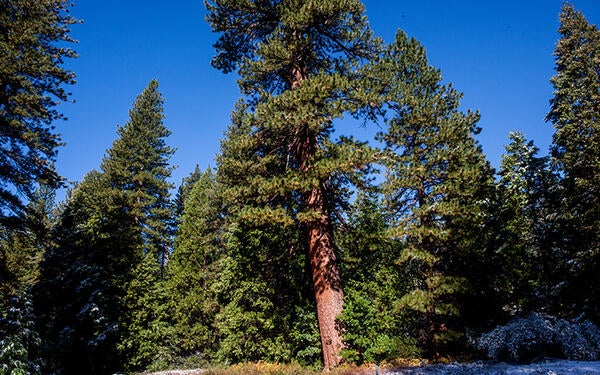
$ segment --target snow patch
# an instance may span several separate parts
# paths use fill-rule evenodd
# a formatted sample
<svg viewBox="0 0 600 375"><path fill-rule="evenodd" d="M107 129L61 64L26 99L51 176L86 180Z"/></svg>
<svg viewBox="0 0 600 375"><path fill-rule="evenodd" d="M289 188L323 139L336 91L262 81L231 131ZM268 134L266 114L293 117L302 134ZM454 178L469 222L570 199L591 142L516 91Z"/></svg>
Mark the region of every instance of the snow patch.
<svg viewBox="0 0 600 375"><path fill-rule="evenodd" d="M409 368L397 369L384 373L390 375L593 375L600 374L600 362L562 361L546 361L548 362L525 365L510 365L505 363L489 364L482 362L467 364L429 365L429 366Z"/></svg>
<svg viewBox="0 0 600 375"><path fill-rule="evenodd" d="M477 340L476 345L479 349L487 353L489 358L494 360L521 363L530 363L536 358L543 358L544 356L555 357L578 361L594 361L600 359L600 329L589 321L579 322L571 322L550 316L533 313L527 317L514 319L506 325L497 327Z"/></svg>

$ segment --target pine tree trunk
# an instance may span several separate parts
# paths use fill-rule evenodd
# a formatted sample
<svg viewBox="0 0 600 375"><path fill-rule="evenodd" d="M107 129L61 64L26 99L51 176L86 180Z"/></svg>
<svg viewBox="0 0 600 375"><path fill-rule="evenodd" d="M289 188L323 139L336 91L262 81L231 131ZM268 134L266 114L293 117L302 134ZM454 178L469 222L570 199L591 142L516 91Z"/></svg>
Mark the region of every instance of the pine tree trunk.
<svg viewBox="0 0 600 375"><path fill-rule="evenodd" d="M341 284L341 276L337 265L330 217L325 195L326 187L322 181L318 187L302 193L302 205L306 211L318 213L318 218L306 222L308 253L308 258L311 268L322 348L324 367L326 371L338 365L342 359L339 353L343 345L341 329L336 325L336 318L343 310L343 292ZM310 161L319 148L318 136L306 126L301 126L296 130L293 148L294 155L302 172L309 173L312 166ZM291 86L292 90L296 90L307 77L304 67L298 66L293 69L292 74Z"/></svg>
<svg viewBox="0 0 600 375"><path fill-rule="evenodd" d="M307 222L308 242L308 253L312 274L317 310L317 314L321 339L324 364L325 371L336 366L342 361L339 353L342 347L342 336L339 328L336 324L336 317L342 312L343 304L343 291L341 285L341 279L335 255L329 215L326 211L322 188L307 193L305 201L307 208L321 213L319 220Z"/></svg>
<svg viewBox="0 0 600 375"><path fill-rule="evenodd" d="M321 182L319 187L302 193L302 205L306 211L317 213L318 218L306 222L308 257L312 274L313 286L317 308L317 315L321 339L324 364L325 371L340 364L341 358L339 354L342 345L342 334L336 323L336 317L342 312L343 304L343 292L341 284L341 278L336 259L329 211L325 199L325 186ZM318 146L318 139L316 135L305 128L297 132L296 155L304 172L308 172L311 166L310 159L314 154Z"/></svg>

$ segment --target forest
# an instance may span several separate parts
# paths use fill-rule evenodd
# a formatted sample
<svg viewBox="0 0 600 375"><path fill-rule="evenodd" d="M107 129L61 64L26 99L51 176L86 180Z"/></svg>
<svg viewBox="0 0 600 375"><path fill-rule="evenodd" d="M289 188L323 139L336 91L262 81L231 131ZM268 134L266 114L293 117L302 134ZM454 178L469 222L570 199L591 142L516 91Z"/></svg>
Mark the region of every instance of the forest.
<svg viewBox="0 0 600 375"><path fill-rule="evenodd" d="M218 37L214 45L213 74L238 74L239 95L213 168L197 168L176 186L172 181L174 149L167 144L171 131L163 124L165 99L155 78L133 101L127 122L119 128L98 166L70 188L65 199L57 202L56 192L68 186L55 167L62 141L56 126L64 118L58 103L66 101L77 76L64 63L77 57L70 28L79 23L66 0L1 0L0 23L0 374L111 374L256 363L291 364L311 370L332 370L343 365L381 364L413 359L430 362L491 360L527 363L544 356L584 361L600 360L600 145L600 30L568 2L556 11L561 21L554 53L555 72L546 120L554 132L547 157L521 131L510 132L499 167L493 169L478 141L480 112L461 109L462 93L443 80L441 71L429 63L424 45L399 29L392 44L372 32L361 0L206 0L207 22ZM332 136L342 118L354 118L356 125L377 126L377 134L369 143L350 134Z"/></svg>

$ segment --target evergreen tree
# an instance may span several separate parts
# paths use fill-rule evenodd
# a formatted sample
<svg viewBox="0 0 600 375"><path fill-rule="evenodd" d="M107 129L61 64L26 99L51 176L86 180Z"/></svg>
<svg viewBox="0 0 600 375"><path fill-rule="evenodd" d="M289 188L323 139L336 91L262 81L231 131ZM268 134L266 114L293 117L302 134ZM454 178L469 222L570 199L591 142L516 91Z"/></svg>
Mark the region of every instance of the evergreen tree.
<svg viewBox="0 0 600 375"><path fill-rule="evenodd" d="M353 141L335 143L329 138L333 128L333 120L363 104L344 99L354 88L350 78L361 58L367 56L373 47L362 4L355 0L333 1L299 1L279 2L215 0L207 2L209 22L213 30L222 34L215 45L218 53L212 62L215 67L225 72L238 71L240 88L250 99L251 108L246 119L251 129L249 147L253 147L244 176L228 189L227 199L239 202L239 208L232 212L242 224L294 226L301 228L311 269L325 368L339 364L342 338L334 318L342 311L343 299L342 285L336 258L332 219L338 204L336 198L343 197L338 183L368 161L366 148ZM239 196L232 200L233 193Z"/></svg>
<svg viewBox="0 0 600 375"><path fill-rule="evenodd" d="M45 253L41 268L41 281L36 288L36 312L38 317L46 361L46 372L57 372L63 374L102 374L115 372L119 369L121 360L116 350L121 332L118 323L124 312L123 300L125 293L125 287L131 279L130 270L139 260L137 253L140 245L139 232L135 230L133 218L125 209L127 203L123 193L109 188L101 173L93 171L70 193L53 236L55 244Z"/></svg>
<svg viewBox="0 0 600 375"><path fill-rule="evenodd" d="M196 182L200 179L203 173L198 164L196 164L195 169L188 176L183 178L181 183L178 189L175 199L176 215L178 219L181 219L184 211L185 206L185 202L189 196L194 187Z"/></svg>
<svg viewBox="0 0 600 375"><path fill-rule="evenodd" d="M137 369L149 359L144 356L153 354L147 348L155 336L147 335L154 320L152 310L159 302L147 305L143 302L158 300L152 294L158 287L145 287L157 280L156 270L162 270L170 241L170 223L172 212L168 194L170 170L168 160L173 151L165 145L164 139L169 133L162 123L162 98L157 89L157 81L152 81L135 101L128 123L118 130L119 138L113 143L102 163L102 172L90 172L74 190L68 199L55 235L56 246L46 253L42 269L43 283L38 290L38 307L49 357L48 369L66 374L102 374L117 371L126 366ZM156 269L148 265L148 256L154 260Z"/></svg>
<svg viewBox="0 0 600 375"><path fill-rule="evenodd" d="M222 255L218 265L218 278L210 287L221 307L215 318L215 326L218 333L218 348L215 359L225 362L269 360L278 362L295 360L308 365L315 365L321 353L319 342L318 326L313 304L310 277L307 268L307 261L299 231L293 226L280 224L281 216L272 216L274 223L264 219L247 216L249 207L261 207L260 197L254 193L256 188L242 183L255 174L265 175L280 168L277 162L257 163L257 158L270 147L252 133L252 114L248 112L245 104L239 103L232 116L232 123L226 138L222 141L221 153L218 157L217 189L219 200L223 205L224 226L221 235ZM275 197L271 200L272 207L294 204L289 196ZM239 204L239 199L244 199L245 207Z"/></svg>
<svg viewBox="0 0 600 375"><path fill-rule="evenodd" d="M400 358L416 358L420 356L415 331L415 323L411 313L407 313L399 308L398 301L410 290L411 270L396 261L400 247L398 243L391 241L387 235L388 227L380 194L370 191L359 191L356 199L351 208L345 230L340 233L341 263L345 294L344 310L339 319L345 329L344 341L346 345L343 351L346 360L361 363L373 363Z"/></svg>
<svg viewBox="0 0 600 375"><path fill-rule="evenodd" d="M0 373L39 373L41 364L39 336L35 326L35 321L32 309L31 290L37 283L39 279L39 264L43 254L49 245L49 234L52 218L54 191L48 187L42 186L34 192L30 202L25 209L26 217L22 218L22 226L10 229L0 228L0 312L0 345L3 349L0 353L0 364L4 365Z"/></svg>
<svg viewBox="0 0 600 375"><path fill-rule="evenodd" d="M502 292L500 297L505 299L503 309L513 314L521 314L537 310L549 310L560 288L561 275L566 272L564 261L556 250L556 226L553 220L553 203L555 199L554 191L557 183L557 176L550 171L549 157L537 157L538 149L531 141L527 141L521 132L512 132L508 135L511 142L506 147L498 173L498 206L495 212L501 228L498 234L499 244L496 253L499 256L491 261L502 266L496 284Z"/></svg>
<svg viewBox="0 0 600 375"><path fill-rule="evenodd" d="M158 89L158 82L153 79L137 98L129 114L131 119L116 131L119 137L108 151L100 166L110 187L126 194L129 203L128 209L141 233L143 241L143 251L153 253L161 265L165 265L170 249L170 240L172 235L174 211L170 200L169 189L173 187L168 181L173 168L169 164L169 159L175 150L166 145L165 138L172 134L163 124L163 99Z"/></svg>
<svg viewBox="0 0 600 375"><path fill-rule="evenodd" d="M173 255L169 263L167 287L171 305L171 317L178 356L185 358L200 356L204 361L213 359L218 345L215 323L215 315L220 310L213 287L220 271L219 266L222 250L221 238L222 222L221 210L215 184L215 176L210 168L199 175L188 193L176 239Z"/></svg>
<svg viewBox="0 0 600 375"><path fill-rule="evenodd" d="M34 326L34 319L32 305L29 294L26 290L21 295L14 297L7 307L0 299L0 349L0 373L9 375L26 374L34 375L41 374L41 360L39 356L40 339Z"/></svg>
<svg viewBox="0 0 600 375"><path fill-rule="evenodd" d="M173 346L177 344L177 339L170 331L169 322L170 308L165 282L162 276L161 268L153 253L147 253L135 268L131 270L133 276L131 281L127 286L124 299L124 312L120 319L120 324L123 328L122 338L118 345L118 349L123 358L122 367L131 372L145 370L165 370L174 363L173 354Z"/></svg>
<svg viewBox="0 0 600 375"><path fill-rule="evenodd" d="M165 361L164 354L167 350L162 339L166 330L163 304L166 299L160 281L169 256L174 228L174 208L171 202L169 190L173 186L168 182L173 168L169 164L169 160L174 150L167 145L165 140L171 133L163 124L163 99L158 89L158 81L152 80L145 89L136 99L130 113L130 120L116 132L121 136L113 143L102 163L101 167L110 188L123 194L127 205L123 207L133 219L134 229L139 235L139 240L135 239L135 243L141 245L136 251L137 262L130 265L130 282L126 287L124 302L125 314L119 319L122 330L122 340L118 347L124 358L126 368L131 371L145 370L151 364ZM155 268L150 259L155 259Z"/></svg>
<svg viewBox="0 0 600 375"><path fill-rule="evenodd" d="M559 32L561 36L554 53L556 57L556 74L551 80L555 90L547 120L554 125L555 131L553 138L552 153L553 162L562 176L563 201L557 209L561 221L565 251L571 266L569 284L565 290L562 310L576 315L582 310L598 323L600 316L600 236L600 176L598 172L600 164L600 32L596 26L589 24L582 13L575 10L572 5L564 4L561 12Z"/></svg>
<svg viewBox="0 0 600 375"><path fill-rule="evenodd" d="M65 44L73 41L69 35L69 26L77 21L68 15L69 2L65 0L46 0L34 1L6 0L0 4L0 225L6 225L15 218L24 218L24 199L29 199L39 183L56 188L62 181L52 166L61 139L54 131L54 122L63 117L55 108L61 102L67 100L68 95L62 86L74 83L74 74L62 67L63 59L76 57L74 52Z"/></svg>
<svg viewBox="0 0 600 375"><path fill-rule="evenodd" d="M395 42L379 63L380 72L390 84L387 91L388 105L393 114L386 132L379 133L379 138L385 145L386 178L383 188L391 221L389 233L393 240L401 242L404 247L397 261L415 272L411 281L414 286L400 301L401 306L412 310L421 317L421 333L419 339L431 356L439 354L448 343L456 340L464 323L464 296L467 292L480 293L484 291L473 288L484 284L475 278L482 275L485 249L484 225L487 214L485 204L493 185L492 171L474 137L479 131L476 125L479 118L477 113L457 111L461 94L450 86L441 85L441 72L428 65L424 49L415 39L410 39L402 32L398 32ZM485 305L482 295L477 295L478 303Z"/></svg>

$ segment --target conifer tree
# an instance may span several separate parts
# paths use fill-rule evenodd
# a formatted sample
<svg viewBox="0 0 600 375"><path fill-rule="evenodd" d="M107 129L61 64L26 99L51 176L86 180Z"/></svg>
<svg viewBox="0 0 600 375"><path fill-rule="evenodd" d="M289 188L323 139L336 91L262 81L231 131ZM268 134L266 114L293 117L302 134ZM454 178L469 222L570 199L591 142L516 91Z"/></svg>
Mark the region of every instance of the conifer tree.
<svg viewBox="0 0 600 375"><path fill-rule="evenodd" d="M122 327L122 337L117 347L123 362L120 367L130 372L150 370L165 370L175 362L173 356L173 348L177 342L177 338L171 333L169 325L170 307L165 282L160 265L152 253L146 253L141 261L131 271L132 277L127 287L123 301L124 310L119 322Z"/></svg>
<svg viewBox="0 0 600 375"><path fill-rule="evenodd" d="M163 125L163 99L158 89L158 82L153 79L137 98L129 114L130 120L116 131L119 137L108 151L100 166L110 187L123 192L130 203L128 209L141 233L143 241L143 251L153 253L161 265L165 264L169 251L173 227L174 212L169 193L172 184L168 180L173 168L169 164L169 160L175 150L166 145L165 139L172 133Z"/></svg>
<svg viewBox="0 0 600 375"><path fill-rule="evenodd" d="M101 173L92 170L70 193L53 236L55 245L47 250L42 261L40 282L35 289L35 307L39 322L47 373L56 372L63 374L104 374L119 371L121 359L115 347L120 339L119 320L124 312L123 300L125 293L125 287L131 279L131 269L138 261L137 251L140 247L139 232L135 228L132 216L124 209L126 202L124 194L109 188Z"/></svg>
<svg viewBox="0 0 600 375"><path fill-rule="evenodd" d="M0 228L0 312L0 345L3 349L0 354L1 373L29 373L36 374L41 372L40 343L39 336L35 326L36 321L33 312L31 290L37 283L39 279L39 264L43 254L49 245L49 234L52 218L54 190L44 186L35 191L24 211L28 214L22 220L22 225L17 228Z"/></svg>
<svg viewBox="0 0 600 375"><path fill-rule="evenodd" d="M549 157L537 157L538 148L520 132L510 132L509 137L510 141L502 158L498 174L498 208L495 214L500 222L499 243L493 262L502 266L496 284L503 292L498 296L504 300L503 310L516 314L522 314L531 311L544 310L551 311L552 300L556 300L560 282L565 271L564 262L556 251L556 226L553 220L554 191L558 181L557 176L550 171Z"/></svg>
<svg viewBox="0 0 600 375"><path fill-rule="evenodd" d="M422 322L420 339L432 356L440 353L445 344L455 340L462 324L459 317L463 311L460 301L469 290L468 280L480 272L484 242L481 234L485 217L485 202L492 186L492 171L474 137L479 131L477 127L478 114L471 112L463 113L458 110L461 94L450 86L441 85L441 72L428 65L424 49L415 39L410 39L402 32L398 32L395 42L377 67L390 83L387 93L389 107L393 115L388 124L388 130L378 135L385 146L386 179L383 185L387 207L391 220L390 236L404 245L398 261L406 267L416 270L413 281L415 287L401 298L401 305L420 314Z"/></svg>
<svg viewBox="0 0 600 375"><path fill-rule="evenodd" d="M213 287L218 276L222 245L219 238L222 230L222 215L215 184L215 176L210 168L199 175L195 182L188 186L191 190L187 194L173 253L169 263L167 286L171 307L170 321L172 322L178 357L187 358L198 355L206 361L212 359L217 349L218 342L215 327L215 316L219 309Z"/></svg>
<svg viewBox="0 0 600 375"><path fill-rule="evenodd" d="M62 67L64 59L76 57L74 53L66 44L74 41L69 37L69 26L77 22L68 14L70 5L66 0L50 0L30 1L4 0L0 6L0 224L5 225L17 217L23 217L26 202L39 184L55 187L59 186L61 180L53 166L60 140L59 135L54 132L55 122L63 117L56 107L59 103L67 100L68 96L63 85L74 84L74 74Z"/></svg>
<svg viewBox="0 0 600 375"><path fill-rule="evenodd" d="M36 321L33 313L31 291L36 285L39 280L39 264L45 251L50 245L50 231L53 220L54 189L42 185L34 193L24 211L26 215L18 228L0 228L0 312L0 342L0 347L5 348L0 355L4 370L8 373L16 373L20 371L28 371L32 373L39 373L41 364L39 336L35 326Z"/></svg>
<svg viewBox="0 0 600 375"><path fill-rule="evenodd" d="M597 322L600 318L600 278L600 173L600 82L600 32L596 26L589 23L581 12L575 10L572 5L564 3L560 17L560 37L554 53L556 57L556 74L551 80L555 89L547 119L555 128L551 150L553 162L562 176L563 201L557 209L561 220L565 251L571 267L568 273L575 276L569 280L569 287L565 291L562 309L578 315L581 309ZM590 290L589 285L595 285Z"/></svg>
<svg viewBox="0 0 600 375"><path fill-rule="evenodd" d="M354 87L350 77L362 58L367 56L374 46L361 3L355 0L333 1L245 1L217 0L207 2L209 24L221 35L215 46L218 53L212 62L215 67L225 72L238 71L241 76L239 83L251 106L246 120L251 129L249 146L255 147L248 161L247 175L230 190L230 194L239 194L240 207L233 213L246 224L274 224L300 227L305 237L304 244L311 268L325 369L339 364L342 339L334 318L342 311L343 299L342 286L335 252L332 219L338 204L337 197L341 197L339 181L367 163L369 153L364 146L352 141L335 143L330 138L334 121L348 111L357 109L357 103L345 99Z"/></svg>
<svg viewBox="0 0 600 375"><path fill-rule="evenodd" d="M220 308L215 318L218 335L217 361L228 362L266 360L281 362L295 360L307 365L314 365L319 362L320 349L317 319L315 313L309 273L307 269L307 258L297 227L279 224L279 220L271 223L260 218L258 222L240 218L245 206L261 207L260 196L255 193L255 187L242 183L256 174L263 176L282 167L276 162L258 163L257 158L267 153L271 144L265 144L252 133L252 116L246 104L239 102L232 116L232 122L226 137L222 142L221 153L218 157L219 170L216 176L217 196L222 206L224 222L223 231L219 233L223 253L219 260L217 280L210 284ZM293 199L288 195L271 199L272 206L295 207ZM246 204L240 207L240 198Z"/></svg>
<svg viewBox="0 0 600 375"><path fill-rule="evenodd" d="M416 326L411 312L406 312L398 308L398 301L411 290L411 269L397 263L397 257L402 245L390 240L387 231L389 230L381 195L373 191L359 191L356 199L350 209L347 222L339 236L341 252L341 268L344 281L345 298L343 314L338 318L345 329L344 341L346 346L342 352L346 360L355 363L377 363L398 358L417 358L421 354L417 346Z"/></svg>
<svg viewBox="0 0 600 375"><path fill-rule="evenodd" d="M188 176L183 178L181 183L179 187L175 198L176 216L180 219L183 214L185 203L190 194L194 187L195 183L199 180L203 173L198 164L196 164L195 169Z"/></svg>
<svg viewBox="0 0 600 375"><path fill-rule="evenodd" d="M30 296L28 290L19 295L14 297L7 306L0 299L0 349L0 373L5 374L29 374L34 375L41 374L41 368L42 360L39 355L40 339L34 326L34 321L33 310Z"/></svg>
<svg viewBox="0 0 600 375"><path fill-rule="evenodd" d="M129 265L128 275L131 281L124 285L125 293L123 300L125 313L119 319L122 340L118 347L128 370L143 370L150 364L161 359L160 339L164 320L160 317L161 305L166 297L157 294L160 290L159 283L170 252L174 224L174 208L171 202L169 190L172 186L168 181L173 168L168 164L174 150L166 144L166 139L171 133L163 124L163 98L158 89L158 82L153 79L136 99L129 113L129 121L117 131L119 137L108 151L101 165L103 176L110 189L123 195L125 205L121 209L126 211L133 221L132 232L138 236L129 240L138 245L135 254L135 261ZM149 256L155 260L157 267L153 267Z"/></svg>
<svg viewBox="0 0 600 375"><path fill-rule="evenodd" d="M164 143L169 132L163 125L162 100L156 81L152 81L136 100L130 113L130 121L118 130L119 138L115 141L102 162L102 172L90 172L73 191L67 201L55 234L56 246L46 253L42 269L43 283L38 290L38 308L49 358L48 369L66 374L103 374L117 371L128 365L132 370L146 362L153 352L146 348L155 337L146 335L155 319L150 319L158 302L147 305L141 302L156 301L152 294L157 288L141 287L157 280L156 272L161 270L170 242L170 229L172 213L168 192L170 185L166 180L170 175L169 158L173 151ZM145 266L149 255L157 267Z"/></svg>

